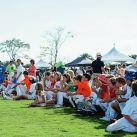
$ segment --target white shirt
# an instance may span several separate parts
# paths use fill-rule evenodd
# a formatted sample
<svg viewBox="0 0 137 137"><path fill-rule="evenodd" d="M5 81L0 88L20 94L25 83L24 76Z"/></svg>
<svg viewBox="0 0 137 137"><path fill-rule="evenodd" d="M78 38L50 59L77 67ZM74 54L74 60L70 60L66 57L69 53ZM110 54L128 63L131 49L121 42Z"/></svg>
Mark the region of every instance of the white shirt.
<svg viewBox="0 0 137 137"><path fill-rule="evenodd" d="M137 102L137 97L135 96L131 97L126 103L126 105L122 111L122 114L127 115L129 115L133 120L137 121L137 104L136 106Z"/></svg>
<svg viewBox="0 0 137 137"><path fill-rule="evenodd" d="M61 88L61 84L60 81L57 81L54 86L54 88L59 89Z"/></svg>
<svg viewBox="0 0 137 137"><path fill-rule="evenodd" d="M51 81L49 80L45 80L45 84L47 89L50 89L51 87Z"/></svg>
<svg viewBox="0 0 137 137"><path fill-rule="evenodd" d="M35 86L36 88L36 83L32 84L31 84L29 92L31 93L30 96L35 98L36 96L36 91Z"/></svg>
<svg viewBox="0 0 137 137"><path fill-rule="evenodd" d="M127 91L125 95L121 95L122 99L123 98L129 99L131 97L132 93L132 88L126 84L123 88L124 91Z"/></svg>
<svg viewBox="0 0 137 137"><path fill-rule="evenodd" d="M77 76L78 75L83 75L83 71L79 69L76 71Z"/></svg>
<svg viewBox="0 0 137 137"><path fill-rule="evenodd" d="M25 68L21 64L17 67L16 71L17 71L17 75L16 78L18 78L17 83L19 83L24 80L24 75L23 75L23 72L25 71ZM20 73L22 73L21 76ZM20 77L18 78L18 76ZM20 76L19 76L20 75Z"/></svg>

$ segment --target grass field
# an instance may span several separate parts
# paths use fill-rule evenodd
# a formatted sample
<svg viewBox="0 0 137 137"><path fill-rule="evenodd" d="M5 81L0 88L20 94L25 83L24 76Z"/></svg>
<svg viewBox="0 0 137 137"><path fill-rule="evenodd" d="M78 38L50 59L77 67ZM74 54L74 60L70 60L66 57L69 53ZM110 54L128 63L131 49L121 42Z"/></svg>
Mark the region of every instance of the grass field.
<svg viewBox="0 0 137 137"><path fill-rule="evenodd" d="M115 133L109 133L105 131L107 124L108 123L100 121L98 118L94 117L87 117L79 116L74 114L72 109L70 108L61 108L57 109L49 108L27 108L27 104L31 103L29 102L31 101L10 101L0 100L0 137L137 137L137 133L132 134L130 133L119 132Z"/></svg>

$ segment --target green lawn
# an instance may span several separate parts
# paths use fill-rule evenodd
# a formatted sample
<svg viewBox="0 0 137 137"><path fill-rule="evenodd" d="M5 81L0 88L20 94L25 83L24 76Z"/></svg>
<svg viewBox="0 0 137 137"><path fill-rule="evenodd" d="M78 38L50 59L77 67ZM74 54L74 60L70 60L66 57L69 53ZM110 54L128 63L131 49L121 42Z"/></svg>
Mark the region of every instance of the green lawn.
<svg viewBox="0 0 137 137"><path fill-rule="evenodd" d="M76 115L73 113L72 109L68 108L52 109L54 108L27 108L27 104L31 101L10 101L0 100L0 137L137 137L137 134L125 133L124 132L112 133L105 132L105 129L107 125L107 123L100 121L98 118L94 117L84 117Z"/></svg>

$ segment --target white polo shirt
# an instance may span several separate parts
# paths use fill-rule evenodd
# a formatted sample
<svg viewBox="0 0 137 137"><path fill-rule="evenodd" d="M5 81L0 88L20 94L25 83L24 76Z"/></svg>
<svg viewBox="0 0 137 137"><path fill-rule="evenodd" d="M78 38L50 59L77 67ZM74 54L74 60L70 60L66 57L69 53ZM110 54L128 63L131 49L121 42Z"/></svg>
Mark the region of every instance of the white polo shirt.
<svg viewBox="0 0 137 137"><path fill-rule="evenodd" d="M24 80L24 78L23 71L24 73L25 69L21 64L16 68L17 76L15 77L19 79L17 81L17 83L19 83ZM19 78L18 78L19 75L21 76ZM22 73L21 75L19 74L21 73Z"/></svg>

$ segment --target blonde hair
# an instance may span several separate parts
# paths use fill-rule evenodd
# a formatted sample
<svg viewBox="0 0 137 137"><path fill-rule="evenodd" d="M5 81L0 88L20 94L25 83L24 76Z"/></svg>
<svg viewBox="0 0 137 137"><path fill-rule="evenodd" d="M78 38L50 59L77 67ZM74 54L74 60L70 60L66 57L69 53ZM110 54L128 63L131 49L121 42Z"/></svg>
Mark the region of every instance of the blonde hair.
<svg viewBox="0 0 137 137"><path fill-rule="evenodd" d="M58 79L57 77L57 81L60 81L61 80L61 76L62 76L60 72L56 72L55 75L57 75Z"/></svg>
<svg viewBox="0 0 137 137"><path fill-rule="evenodd" d="M43 85L41 83L37 83L35 88L36 90L36 95L40 95L41 96L43 89Z"/></svg>
<svg viewBox="0 0 137 137"><path fill-rule="evenodd" d="M67 70L66 74L67 73L69 73L71 78L74 79L75 75L73 70Z"/></svg>

